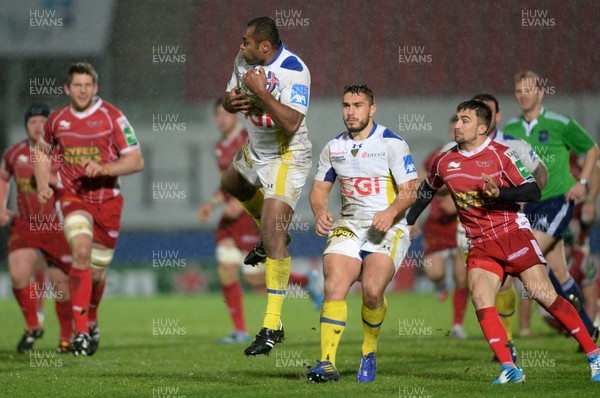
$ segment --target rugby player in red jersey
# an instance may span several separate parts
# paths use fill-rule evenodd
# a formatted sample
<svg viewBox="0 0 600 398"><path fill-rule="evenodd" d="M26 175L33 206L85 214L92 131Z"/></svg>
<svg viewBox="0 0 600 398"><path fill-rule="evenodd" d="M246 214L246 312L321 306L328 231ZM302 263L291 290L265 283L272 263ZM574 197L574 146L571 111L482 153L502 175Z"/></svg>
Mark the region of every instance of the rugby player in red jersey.
<svg viewBox="0 0 600 398"><path fill-rule="evenodd" d="M37 313L37 302L42 300L45 294L46 284L31 283L34 276L39 269L45 270L46 263L50 266L49 273L51 284L54 290L56 309L61 330L59 349L62 353L68 349L72 333L71 318L69 307L68 275L71 258L71 253L63 234L53 200L41 205L37 198L37 190L34 177L34 149L43 131L43 127L50 113L49 107L37 104L29 107L25 115L25 123L27 138L10 147L4 154L0 168L0 227L10 226L8 266L15 296L25 318L27 326L25 332L17 346L17 350L22 353L32 349L35 341L42 337L44 331ZM6 208L11 176L15 180L17 191L17 205L18 211L16 215ZM50 183L55 186L59 161L58 157L52 156Z"/></svg>
<svg viewBox="0 0 600 398"><path fill-rule="evenodd" d="M57 195L63 217L63 230L71 248L73 260L69 278L75 334L71 348L75 355L94 355L99 343L99 332L96 320L98 306L104 289L106 268L111 262L119 233L123 198L120 191L119 177L141 171L144 165L139 143L129 122L120 110L98 97L98 76L92 65L83 62L70 65L64 90L70 99L70 104L53 112L44 126L44 133L36 147L35 175L37 183L39 200L44 203L54 196L54 191L49 187L50 157L53 148L58 147L62 158L61 166L58 172Z"/></svg>
<svg viewBox="0 0 600 398"><path fill-rule="evenodd" d="M565 327L580 344L588 359L592 382L600 382L600 349L595 345L577 312L569 302L557 295L547 275L544 258L527 219L520 211L519 203L539 200L541 192L533 177L511 149L492 140L487 135L492 118L492 112L488 105L482 102L470 100L460 104L457 109L458 120L455 127L455 139L457 146L439 155L435 161L426 180L420 185L416 202L407 215L407 224L413 226L418 216L431 201L436 191L445 185L452 195L460 220L470 240L470 246L467 261L467 277L472 299L480 325L487 341L502 365L500 376L494 380L493 384L516 383L525 381L525 375L521 369L515 366L507 343L507 336L495 306L495 298L504 279L509 275L518 277L530 296L534 299Z"/></svg>

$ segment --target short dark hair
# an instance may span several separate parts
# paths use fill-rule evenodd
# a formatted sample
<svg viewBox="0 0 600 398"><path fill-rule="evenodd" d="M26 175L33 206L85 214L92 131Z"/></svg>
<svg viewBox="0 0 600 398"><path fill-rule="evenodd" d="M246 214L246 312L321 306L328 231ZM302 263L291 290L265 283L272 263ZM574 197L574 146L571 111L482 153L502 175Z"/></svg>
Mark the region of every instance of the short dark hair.
<svg viewBox="0 0 600 398"><path fill-rule="evenodd" d="M527 71L521 71L516 73L514 77L514 80L515 84L523 81L524 80L533 80L534 83L537 88L541 90L543 87L542 88L542 83L539 75L535 72L530 70L525 70Z"/></svg>
<svg viewBox="0 0 600 398"><path fill-rule="evenodd" d="M466 110L474 110L476 115L479 120L480 124L484 124L489 128L491 124L492 112L489 106L485 102L474 100L470 100L462 102L458 105L457 109L457 113Z"/></svg>
<svg viewBox="0 0 600 398"><path fill-rule="evenodd" d="M79 63L72 64L69 68L66 83L68 87L71 84L74 74L86 74L91 76L95 85L98 81L98 75L95 69L90 63L86 62L77 62Z"/></svg>
<svg viewBox="0 0 600 398"><path fill-rule="evenodd" d="M343 96L347 93L356 94L363 94L368 98L370 105L374 104L374 96L372 90L365 84L358 84L354 85L349 85L344 87L344 89Z"/></svg>
<svg viewBox="0 0 600 398"><path fill-rule="evenodd" d="M280 37L278 29L276 24L274 20L269 17L260 17L250 20L247 25L249 27L254 25L253 39L259 44L265 41L270 42L272 46L276 48L280 46Z"/></svg>
<svg viewBox="0 0 600 398"><path fill-rule="evenodd" d="M500 112L499 103L496 98L492 95L488 93L480 93L472 98L472 100L487 102L491 101L495 104L496 112Z"/></svg>

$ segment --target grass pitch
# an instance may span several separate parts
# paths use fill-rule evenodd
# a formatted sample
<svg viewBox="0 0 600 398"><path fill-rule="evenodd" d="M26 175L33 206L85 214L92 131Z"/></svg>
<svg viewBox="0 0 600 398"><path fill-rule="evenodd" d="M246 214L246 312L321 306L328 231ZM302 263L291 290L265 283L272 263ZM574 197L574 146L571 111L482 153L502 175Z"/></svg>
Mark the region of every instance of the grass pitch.
<svg viewBox="0 0 600 398"><path fill-rule="evenodd" d="M520 363L527 375L526 384L494 386L489 382L499 374L499 365L490 361L491 353L478 326L473 309L469 307L466 319L467 341L457 341L448 336L451 319L451 300L438 304L433 295L407 294L388 294L389 307L378 348L378 373L375 383L360 384L355 381L359 361L362 330L360 319L360 296L352 295L348 301L348 324L337 355L337 366L342 376L339 383L313 384L306 381L306 367L319 357L319 315L305 297L288 298L284 305L284 321L286 340L275 348L268 357L247 358L242 354L246 344L219 346L214 342L229 333L231 326L220 295L184 296L163 296L137 299L111 298L104 300L100 309L101 345L95 356L89 358L54 354L58 333L52 302L46 303L45 337L37 342L32 354L18 354L15 348L22 332L23 321L14 300L0 300L0 317L3 326L0 338L0 396L13 397L257 397L301 397L305 396L342 397L360 396L377 397L596 397L600 396L600 386L589 382L589 369L584 355L576 352L576 341L556 335L535 316L532 328L537 337L516 339ZM248 294L245 300L247 320L251 333L257 333L262 319L266 296Z"/></svg>

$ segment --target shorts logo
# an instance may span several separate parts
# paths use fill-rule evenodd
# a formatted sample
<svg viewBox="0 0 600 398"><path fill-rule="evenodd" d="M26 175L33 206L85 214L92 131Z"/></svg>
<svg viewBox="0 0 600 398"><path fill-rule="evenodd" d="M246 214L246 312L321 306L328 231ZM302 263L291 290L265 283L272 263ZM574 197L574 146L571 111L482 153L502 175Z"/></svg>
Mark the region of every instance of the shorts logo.
<svg viewBox="0 0 600 398"><path fill-rule="evenodd" d="M529 248L528 247L524 247L518 251L510 254L509 255L507 258L508 261L511 261L517 258L524 256L529 250Z"/></svg>
<svg viewBox="0 0 600 398"><path fill-rule="evenodd" d="M452 161L448 164L447 171L451 171L460 170L461 166L461 162L456 162Z"/></svg>
<svg viewBox="0 0 600 398"><path fill-rule="evenodd" d="M538 133L538 139L540 143L549 143L549 131L547 130L543 130Z"/></svg>
<svg viewBox="0 0 600 398"><path fill-rule="evenodd" d="M343 236L347 237L352 238L356 236L353 232L346 228L337 228L331 233L330 238L336 237Z"/></svg>
<svg viewBox="0 0 600 398"><path fill-rule="evenodd" d="M406 174L416 173L416 168L415 166L411 155L407 155L403 157L404 165L404 169Z"/></svg>
<svg viewBox="0 0 600 398"><path fill-rule="evenodd" d="M307 85L297 84L292 85L291 98L291 103L306 106L308 106L308 102L309 92Z"/></svg>

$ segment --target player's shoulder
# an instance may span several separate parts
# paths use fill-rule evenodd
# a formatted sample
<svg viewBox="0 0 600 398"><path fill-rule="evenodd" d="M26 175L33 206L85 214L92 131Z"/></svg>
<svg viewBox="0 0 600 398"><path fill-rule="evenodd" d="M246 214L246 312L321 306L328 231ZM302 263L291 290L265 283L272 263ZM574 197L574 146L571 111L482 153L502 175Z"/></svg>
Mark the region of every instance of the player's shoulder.
<svg viewBox="0 0 600 398"><path fill-rule="evenodd" d="M102 99L101 98L102 103L100 105L98 110L105 113L110 116L113 117L118 117L123 115L123 112L118 108L114 105Z"/></svg>
<svg viewBox="0 0 600 398"><path fill-rule="evenodd" d="M29 146L28 140L24 138L24 140L19 141L12 145L7 148L5 152L5 157L10 160L11 160L11 158L23 151L23 150Z"/></svg>
<svg viewBox="0 0 600 398"><path fill-rule="evenodd" d="M571 120L569 116L561 114L560 113L549 110L545 110L543 114L543 117L547 120L557 122L565 126L569 124Z"/></svg>
<svg viewBox="0 0 600 398"><path fill-rule="evenodd" d="M453 162L459 155L458 146L455 144L443 151L439 151L438 153L434 155L434 158L431 164L435 167L443 162Z"/></svg>
<svg viewBox="0 0 600 398"><path fill-rule="evenodd" d="M72 115L68 112L70 107L70 105L66 105L62 107L61 107L50 113L46 123L52 125L52 123L61 118L66 118Z"/></svg>
<svg viewBox="0 0 600 398"><path fill-rule="evenodd" d="M377 125L377 130L376 130L380 136L383 140L390 140L391 142L396 141L405 142L405 140L398 134L386 127L381 125Z"/></svg>
<svg viewBox="0 0 600 398"><path fill-rule="evenodd" d="M309 71L306 65L300 57L291 51L282 43L281 45L280 52L277 56L278 67L284 70L300 72Z"/></svg>

